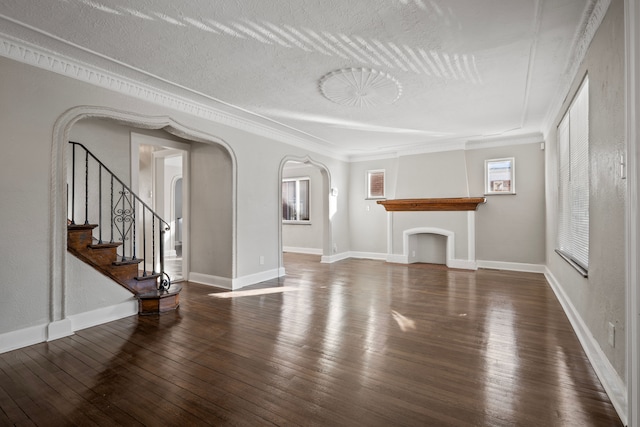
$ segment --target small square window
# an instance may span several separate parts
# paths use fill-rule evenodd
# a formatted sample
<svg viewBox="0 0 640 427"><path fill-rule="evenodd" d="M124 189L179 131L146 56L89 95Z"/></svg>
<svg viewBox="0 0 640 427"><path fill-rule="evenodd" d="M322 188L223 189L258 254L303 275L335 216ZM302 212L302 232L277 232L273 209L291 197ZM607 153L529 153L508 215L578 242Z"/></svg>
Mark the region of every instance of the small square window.
<svg viewBox="0 0 640 427"><path fill-rule="evenodd" d="M367 195L367 199L381 199L385 198L385 170L371 170L367 172L366 183Z"/></svg>
<svg viewBox="0 0 640 427"><path fill-rule="evenodd" d="M485 195L508 194L515 194L515 158L506 158L486 160L485 163Z"/></svg>

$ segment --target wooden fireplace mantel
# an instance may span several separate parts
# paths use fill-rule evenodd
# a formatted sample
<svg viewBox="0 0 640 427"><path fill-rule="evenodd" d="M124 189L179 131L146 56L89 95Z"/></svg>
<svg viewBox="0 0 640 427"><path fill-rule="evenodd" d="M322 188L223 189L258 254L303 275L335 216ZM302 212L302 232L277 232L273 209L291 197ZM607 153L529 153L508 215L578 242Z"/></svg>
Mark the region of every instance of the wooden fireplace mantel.
<svg viewBox="0 0 640 427"><path fill-rule="evenodd" d="M432 198L410 199L381 200L376 202L385 207L386 211L471 211L476 210L478 205L486 202L486 198L482 197L462 197L460 198Z"/></svg>

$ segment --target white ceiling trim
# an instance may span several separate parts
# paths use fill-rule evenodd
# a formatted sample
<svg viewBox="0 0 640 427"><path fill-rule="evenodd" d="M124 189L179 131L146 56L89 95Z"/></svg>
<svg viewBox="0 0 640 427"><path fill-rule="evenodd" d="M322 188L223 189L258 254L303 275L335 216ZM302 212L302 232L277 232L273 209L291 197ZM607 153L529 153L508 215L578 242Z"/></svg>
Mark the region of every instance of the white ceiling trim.
<svg viewBox="0 0 640 427"><path fill-rule="evenodd" d="M252 133L333 158L346 161L348 157L338 152L328 149L311 139L319 139L298 130L250 112L240 111L274 123L273 127L219 110L212 106L175 93L154 87L59 54L0 32L0 56L11 59L87 83L172 109ZM205 98L208 103L221 103L219 101L147 74L153 82L169 84L176 91L188 92L189 96ZM111 62L115 68L126 68L140 74L140 71L89 51L91 55L99 56ZM274 128L280 126L305 136L299 136ZM13 24L22 25L1 15L0 22L6 19ZM41 37L50 37L47 35L37 34ZM320 140L327 145L331 143ZM62 41L68 46L74 46Z"/></svg>
<svg viewBox="0 0 640 427"><path fill-rule="evenodd" d="M535 133L531 134L517 136L488 139L473 141L468 141L465 145L465 150L471 150L491 148L538 143L544 143L544 137L542 133Z"/></svg>
<svg viewBox="0 0 640 427"><path fill-rule="evenodd" d="M535 61L540 33L540 29L542 20L542 12L544 0L535 0L535 17L533 25L533 34L531 42L525 89L521 118L520 127L523 128L525 124L528 109L527 107L529 103L531 91L531 86Z"/></svg>
<svg viewBox="0 0 640 427"><path fill-rule="evenodd" d="M431 144L418 148L409 149L381 154L352 156L348 159L352 162L370 161L396 158L404 156L461 150L472 150L520 145L544 142L544 137L542 133L533 133L524 135L497 137L489 139L467 140L450 140Z"/></svg>
<svg viewBox="0 0 640 427"><path fill-rule="evenodd" d="M543 123L543 129L545 141L548 135L546 133L551 131L555 121L569 93L571 86L584 59L590 44L595 34L602 22L611 3L611 0L593 0L587 7L587 9L592 8L591 12L584 15L587 16L584 23L578 31L576 35L577 41L574 45L574 51L567 64L567 70L558 91L556 100L551 104Z"/></svg>
<svg viewBox="0 0 640 427"><path fill-rule="evenodd" d="M466 140L458 139L454 140L438 141L423 145L416 145L398 150L378 154L364 155L353 155L349 157L349 161L353 162L370 161L396 158L404 156L416 155L450 151L465 150Z"/></svg>

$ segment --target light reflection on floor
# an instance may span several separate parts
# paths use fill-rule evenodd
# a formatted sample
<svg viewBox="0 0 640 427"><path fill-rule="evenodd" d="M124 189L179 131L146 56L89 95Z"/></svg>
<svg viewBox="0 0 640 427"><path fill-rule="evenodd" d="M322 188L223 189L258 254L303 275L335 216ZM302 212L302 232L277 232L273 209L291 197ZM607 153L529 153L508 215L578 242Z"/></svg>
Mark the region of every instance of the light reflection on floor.
<svg viewBox="0 0 640 427"><path fill-rule="evenodd" d="M391 313L394 320L396 321L402 332L406 332L409 330L415 330L416 328L415 321L401 314L394 310L392 310Z"/></svg>
<svg viewBox="0 0 640 427"><path fill-rule="evenodd" d="M234 291L214 293L209 294L209 296L222 299L227 298L235 298L249 296L255 296L288 292L295 291L299 291L299 289L294 287L288 287L285 286L281 287L265 288L240 291Z"/></svg>

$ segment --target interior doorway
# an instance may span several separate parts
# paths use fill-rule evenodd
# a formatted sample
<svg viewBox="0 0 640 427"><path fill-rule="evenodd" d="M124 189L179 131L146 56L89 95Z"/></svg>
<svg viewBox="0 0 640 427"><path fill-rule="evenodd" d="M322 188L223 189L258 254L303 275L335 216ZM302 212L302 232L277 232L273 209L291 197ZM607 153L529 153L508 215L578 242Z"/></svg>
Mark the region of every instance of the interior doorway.
<svg viewBox="0 0 640 427"><path fill-rule="evenodd" d="M184 279L182 264L183 259L182 252L182 240L184 224L183 208L184 204L182 187L183 179L183 166L185 151L163 147L156 147L152 153L153 163L152 171L153 195L153 209L168 222L171 228L165 233L164 252L164 268L173 281L180 281Z"/></svg>
<svg viewBox="0 0 640 427"><path fill-rule="evenodd" d="M137 191L148 205L170 225L164 236L164 270L170 277L172 282L179 282L188 277L188 197L188 190L189 144L167 139L132 132L131 136L132 146L132 184L138 187Z"/></svg>
<svg viewBox="0 0 640 427"><path fill-rule="evenodd" d="M319 263L326 256L331 254L330 223L330 177L329 170L323 165L307 158L301 159L287 158L282 161L280 171L281 187L280 196L281 200L280 207L281 226L280 231L281 256L280 267L284 269L284 261L282 256L284 252L317 255Z"/></svg>

